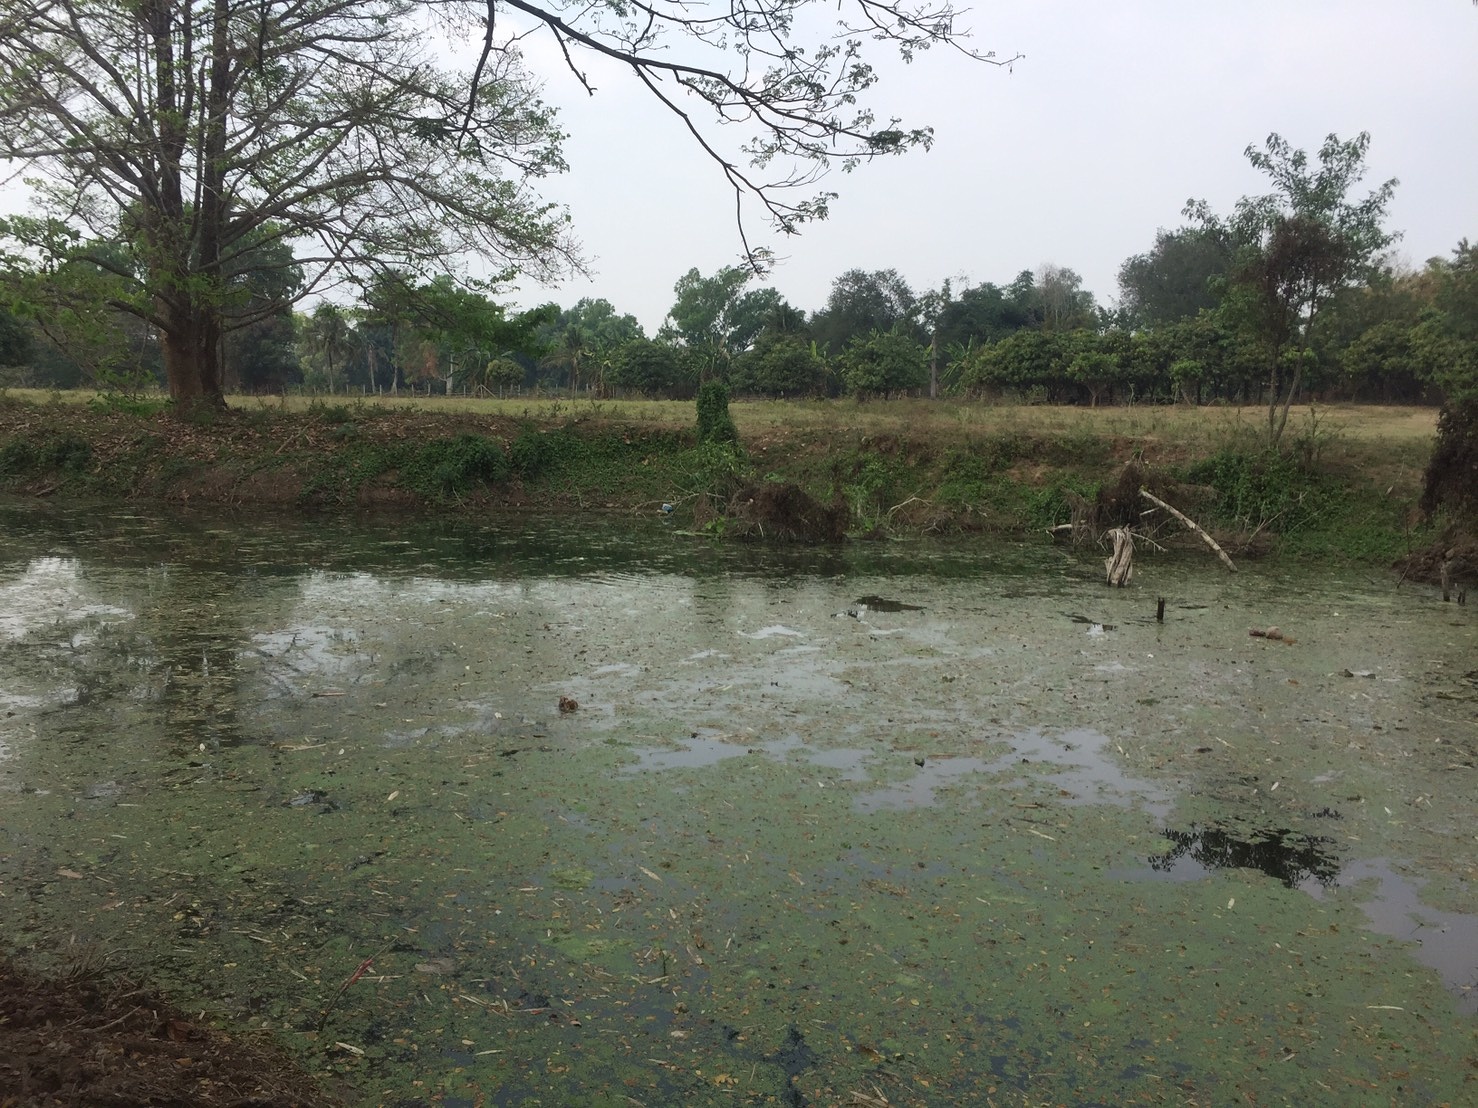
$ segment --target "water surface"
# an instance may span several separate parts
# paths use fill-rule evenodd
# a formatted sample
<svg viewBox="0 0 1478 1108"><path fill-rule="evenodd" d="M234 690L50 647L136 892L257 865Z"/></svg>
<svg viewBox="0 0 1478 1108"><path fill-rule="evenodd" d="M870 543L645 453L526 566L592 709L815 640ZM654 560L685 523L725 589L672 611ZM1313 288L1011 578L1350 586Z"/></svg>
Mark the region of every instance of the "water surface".
<svg viewBox="0 0 1478 1108"><path fill-rule="evenodd" d="M655 522L509 518L474 524L257 521L0 507L0 918L13 949L39 958L90 942L215 1018L276 1033L314 1066L343 1071L369 1103L532 1104L1458 1102L1472 1098L1478 947L1475 626L1470 612L1378 573L1247 566L1233 577L1209 559L1143 561L1129 590L1106 590L1099 559L1032 544L859 543L839 551L716 548ZM1248 636L1276 624L1293 643Z"/></svg>

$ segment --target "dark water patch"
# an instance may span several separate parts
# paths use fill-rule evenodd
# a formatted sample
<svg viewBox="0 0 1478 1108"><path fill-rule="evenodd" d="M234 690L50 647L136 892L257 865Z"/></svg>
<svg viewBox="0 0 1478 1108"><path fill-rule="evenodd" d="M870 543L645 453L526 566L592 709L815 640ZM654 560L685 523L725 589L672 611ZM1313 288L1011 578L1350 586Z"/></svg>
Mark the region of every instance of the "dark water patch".
<svg viewBox="0 0 1478 1108"><path fill-rule="evenodd" d="M887 613L896 613L908 611L922 611L927 610L922 606L909 603L876 595L867 595L858 598L854 603L860 607L872 611Z"/></svg>
<svg viewBox="0 0 1478 1108"><path fill-rule="evenodd" d="M1311 881L1325 887L1333 886L1339 879L1340 863L1331 839L1297 833L1284 829L1270 829L1245 832L1235 832L1213 827L1193 827L1188 830L1165 829L1161 834L1173 844L1168 852L1146 859L1154 871L1179 876L1184 880L1188 866L1190 875L1197 876L1219 869L1251 869L1260 871L1290 888L1301 888Z"/></svg>
<svg viewBox="0 0 1478 1108"><path fill-rule="evenodd" d="M803 1035L793 1023L788 1029L784 1040L778 1049L763 1059L780 1069L785 1079L785 1085L781 1093L780 1102L790 1108L803 1108L810 1103L796 1083L796 1079L817 1062L817 1055L806 1043Z"/></svg>

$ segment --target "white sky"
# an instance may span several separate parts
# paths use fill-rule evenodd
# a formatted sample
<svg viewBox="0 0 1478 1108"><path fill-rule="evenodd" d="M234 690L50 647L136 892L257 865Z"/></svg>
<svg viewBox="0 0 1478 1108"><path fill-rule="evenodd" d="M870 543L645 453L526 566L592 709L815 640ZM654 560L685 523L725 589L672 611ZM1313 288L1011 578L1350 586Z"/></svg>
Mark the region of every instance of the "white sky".
<svg viewBox="0 0 1478 1108"><path fill-rule="evenodd" d="M829 220L790 238L759 234L785 260L766 281L807 312L822 308L834 278L849 268L897 269L920 291L948 278L1003 283L1046 262L1072 267L1102 303L1117 300L1117 269L1125 258L1150 248L1157 228L1179 226L1187 198L1204 198L1223 213L1242 195L1270 191L1242 151L1275 131L1312 156L1327 134L1372 133L1368 175L1358 194L1391 177L1399 177L1389 225L1405 234L1398 251L1414 264L1449 251L1461 237L1478 238L1478 8L1468 0L982 0L966 18L977 49L1025 56L1008 72L936 50L885 75L878 111L936 127L935 148L829 176L824 184L840 193ZM593 73L597 97L587 98L545 50L529 42L529 60L547 79L546 98L561 106L571 172L547 191L568 206L597 275L552 290L524 289L515 296L526 307L550 298L566 306L583 296L603 296L654 332L673 302L673 283L692 266L707 275L739 258L731 191L678 127L617 73Z"/></svg>

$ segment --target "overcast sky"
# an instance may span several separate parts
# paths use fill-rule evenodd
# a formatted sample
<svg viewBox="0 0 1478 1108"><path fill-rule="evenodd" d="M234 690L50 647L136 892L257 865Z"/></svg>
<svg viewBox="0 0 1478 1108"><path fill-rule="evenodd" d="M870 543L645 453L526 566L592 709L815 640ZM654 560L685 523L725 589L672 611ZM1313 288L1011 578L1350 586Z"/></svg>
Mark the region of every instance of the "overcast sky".
<svg viewBox="0 0 1478 1108"><path fill-rule="evenodd" d="M759 236L785 260L766 281L807 312L822 307L834 278L849 268L896 269L919 291L948 278L1007 283L1020 271L1051 263L1075 269L1102 303L1116 301L1118 265L1152 245L1156 229L1178 227L1187 198L1203 198L1225 213L1241 195L1270 191L1242 153L1275 131L1312 155L1327 135L1372 134L1366 188L1398 176L1390 226L1405 233L1398 251L1416 265L1478 234L1478 7L1466 0L1147 0L981 0L967 18L977 49L1024 56L1005 72L937 49L885 75L878 111L935 127L935 147L827 178L839 195L831 218L796 237ZM566 306L583 296L603 296L654 332L673 302L673 283L692 266L707 275L739 258L731 191L675 125L615 72L592 72L599 93L588 99L543 47L530 43L530 62L547 77L546 98L561 106L571 170L548 194L568 204L596 274L552 290L522 289L515 297L526 306L551 298Z"/></svg>

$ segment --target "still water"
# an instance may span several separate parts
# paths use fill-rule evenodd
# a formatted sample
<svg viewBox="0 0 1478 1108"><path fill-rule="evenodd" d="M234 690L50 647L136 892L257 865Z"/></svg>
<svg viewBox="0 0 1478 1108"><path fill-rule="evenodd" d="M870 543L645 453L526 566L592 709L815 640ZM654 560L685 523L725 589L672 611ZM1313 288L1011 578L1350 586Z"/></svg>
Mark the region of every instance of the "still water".
<svg viewBox="0 0 1478 1108"><path fill-rule="evenodd" d="M1478 1005L1478 614L1377 572L1250 565L1230 576L1209 556L1141 561L1131 589L1105 589L1100 556L1037 544L895 542L788 551L714 546L656 521L504 518L468 523L249 520L0 504L0 919L10 950L41 961L87 943L212 1019L278 1036L313 1068L343 1074L365 1104L824 1105L1472 1102Z"/></svg>

